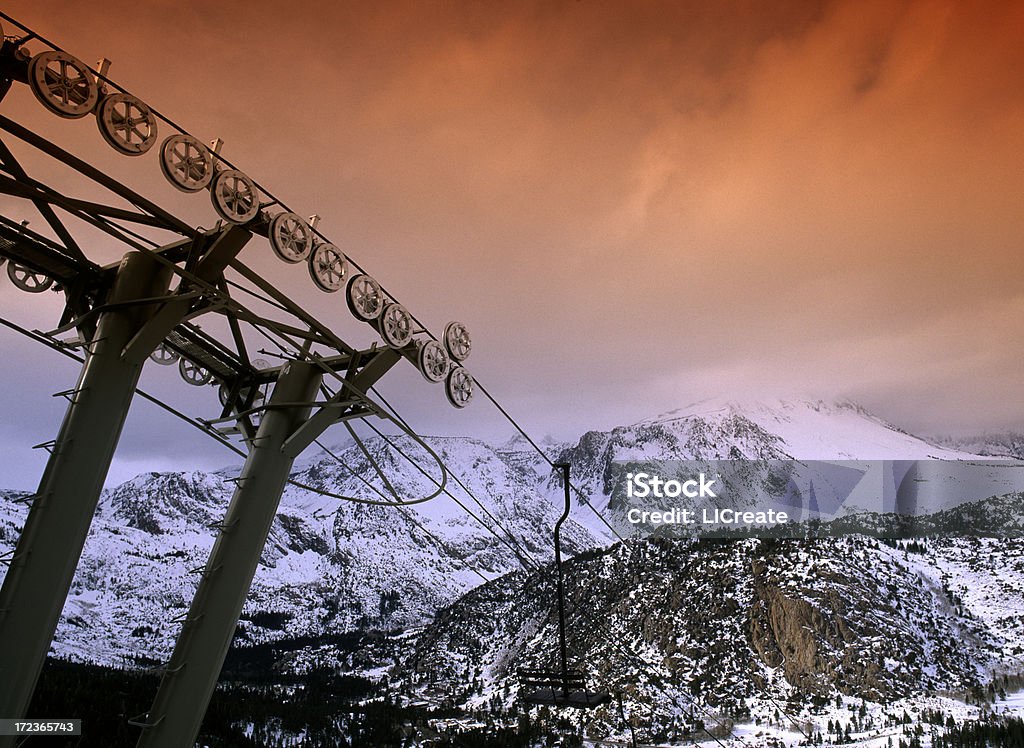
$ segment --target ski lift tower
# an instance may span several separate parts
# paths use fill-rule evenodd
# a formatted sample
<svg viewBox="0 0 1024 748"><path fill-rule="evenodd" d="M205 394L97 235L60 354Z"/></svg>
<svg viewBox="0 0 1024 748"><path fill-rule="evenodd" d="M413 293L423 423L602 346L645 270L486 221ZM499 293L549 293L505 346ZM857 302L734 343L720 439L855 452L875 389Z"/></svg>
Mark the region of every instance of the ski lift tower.
<svg viewBox="0 0 1024 748"><path fill-rule="evenodd" d="M50 645L144 364L176 365L187 385L217 387L221 414L203 425L218 440L238 439L246 451L245 462L207 564L200 569L198 587L150 711L132 722L142 728L139 746L180 748L194 743L295 458L333 423L383 414L368 391L404 357L431 383L442 384L452 405L462 408L473 398L474 381L462 364L472 349L467 327L453 321L437 340L386 290L318 230L318 217L302 218L224 158L220 140L208 144L179 128L111 80L106 59L93 68L1 13L13 35L0 34L0 194L36 210L47 226L49 236L30 228L17 216L0 215L0 258L14 287L34 295L53 289L63 294L64 312L53 331L26 334L55 349L79 351L84 362L76 385L62 393L69 403L57 438L43 446L51 453L12 556L0 592L0 718L24 718ZM16 85L25 85L48 112L65 119L94 118L102 141L123 156L142 158L153 149L164 177L182 193L206 193L219 220L213 229L196 229L164 208L3 113L2 103ZM283 266L305 264L314 287L325 294L342 292L352 317L376 330L382 342L357 350L250 264L243 251L256 236L266 239ZM14 143L94 188L88 195L72 196L59 184L33 179L8 145ZM105 264L90 258L87 246L99 231L125 248L123 260ZM257 336L276 342L281 363L271 367L250 356L250 340ZM157 147L159 128L173 130ZM0 747L14 746L14 737L0 737ZM251 297L260 297L264 306L253 308Z"/></svg>

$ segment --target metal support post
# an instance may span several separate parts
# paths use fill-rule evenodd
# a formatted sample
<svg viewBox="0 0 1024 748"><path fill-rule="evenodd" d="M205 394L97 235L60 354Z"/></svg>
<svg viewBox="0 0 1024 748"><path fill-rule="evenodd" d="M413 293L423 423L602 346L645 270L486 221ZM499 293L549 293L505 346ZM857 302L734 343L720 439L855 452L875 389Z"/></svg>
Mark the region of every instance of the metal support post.
<svg viewBox="0 0 1024 748"><path fill-rule="evenodd" d="M180 748L193 745L225 658L269 532L294 459L282 450L287 439L308 417L311 406L273 407L277 403L313 403L322 379L321 369L307 362L290 362L282 371L242 471L209 559L151 709L144 723L135 723L144 728L138 743L139 748Z"/></svg>
<svg viewBox="0 0 1024 748"><path fill-rule="evenodd" d="M143 364L123 361L122 349L148 318L153 309L145 305L117 307L101 314L79 378L37 492L16 547L15 557L0 588L0 718L24 717L52 640L137 384ZM123 258L107 301L120 304L167 294L171 271L143 253L131 252ZM14 746L15 737L0 737L0 746Z"/></svg>
<svg viewBox="0 0 1024 748"><path fill-rule="evenodd" d="M558 463L554 466L563 472L564 502L564 508L563 513L556 522L554 530L555 559L557 570L557 589L559 624L559 646L560 666L562 678L562 696L568 700L569 694L569 679L567 649L564 597L564 577L561 559L560 529L564 521L568 518L570 511L570 465L566 463Z"/></svg>

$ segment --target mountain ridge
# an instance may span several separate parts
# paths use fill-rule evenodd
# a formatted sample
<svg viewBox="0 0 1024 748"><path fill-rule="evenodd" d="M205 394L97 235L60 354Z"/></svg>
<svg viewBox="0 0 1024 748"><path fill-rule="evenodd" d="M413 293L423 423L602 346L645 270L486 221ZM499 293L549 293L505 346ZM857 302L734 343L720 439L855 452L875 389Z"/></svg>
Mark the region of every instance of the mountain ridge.
<svg viewBox="0 0 1024 748"><path fill-rule="evenodd" d="M449 488L494 531L486 531L446 497L403 509L345 503L291 486L284 493L238 631L240 644L371 628L392 629L427 624L436 613L481 583L520 568L519 553L543 561L552 557L551 527L561 508L562 489L545 459L520 439L493 446L481 440L458 437L428 437L429 441L471 492L450 481ZM169 621L186 611L196 582L189 570L203 566L214 538L210 525L220 520L233 487L231 473L182 472L143 474L104 493L55 639L54 652L71 658L111 664L147 664L167 657L178 629ZM895 443L901 456L953 455L886 424L855 405L804 401L760 406L744 414L735 403L726 408L586 433L575 442L546 446L552 459L569 461L582 496L574 496L572 518L562 532L567 556L614 541L598 514L609 512L609 464L622 456L669 455L683 459L739 456L789 458L802 446L822 446L845 438L840 453L855 454ZM345 465L328 456L311 454L297 462L293 478L340 495L380 498L355 476L363 476L387 494L365 455L354 446L341 444L336 453ZM422 496L436 489L430 478L402 462L378 440L366 442L378 463L393 468L392 482L402 497ZM27 509L0 496L0 553L12 549ZM397 442L412 453L416 445L400 437ZM487 507L487 514L474 501L474 496Z"/></svg>

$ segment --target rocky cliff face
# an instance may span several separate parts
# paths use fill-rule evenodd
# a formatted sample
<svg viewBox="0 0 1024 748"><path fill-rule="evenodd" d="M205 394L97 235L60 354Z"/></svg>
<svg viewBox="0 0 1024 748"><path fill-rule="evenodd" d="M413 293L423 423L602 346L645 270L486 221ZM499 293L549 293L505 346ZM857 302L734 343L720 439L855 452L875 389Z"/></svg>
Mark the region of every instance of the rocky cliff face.
<svg viewBox="0 0 1024 748"><path fill-rule="evenodd" d="M796 558L786 552L785 543L751 563L751 579L754 593L749 610L749 642L758 659L770 668L780 668L787 682L800 693L827 697L838 691L846 695L883 702L924 690L964 690L975 684L990 657L983 646L969 652L955 643L962 642L964 622L945 614L950 602L947 595L926 582L928 576L913 572L896 555L874 541L864 539L843 541L844 558L838 558L830 540L803 544Z"/></svg>

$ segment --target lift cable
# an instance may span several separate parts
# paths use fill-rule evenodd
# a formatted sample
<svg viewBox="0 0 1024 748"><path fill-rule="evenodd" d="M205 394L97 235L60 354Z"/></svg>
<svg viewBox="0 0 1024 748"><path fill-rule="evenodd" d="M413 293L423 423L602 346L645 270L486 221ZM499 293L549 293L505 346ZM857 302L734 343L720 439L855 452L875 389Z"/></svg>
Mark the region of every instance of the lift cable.
<svg viewBox="0 0 1024 748"><path fill-rule="evenodd" d="M62 48L4 12L0 11L0 17L26 32L30 37L38 40L54 50L70 54ZM264 203L261 207L276 205L285 211L293 212L290 207L266 188L258 181L250 176L255 186L269 199L269 203ZM146 105L153 116L184 135L191 135L187 130L151 105ZM132 93L99 70L89 70L91 75L116 89L122 93L134 97ZM229 168L237 169L236 165L219 153L212 153L210 155ZM332 243L316 226L309 225L310 230L324 242ZM361 273L366 273L365 269L353 258L346 255L346 260ZM396 302L398 297L391 293L378 281L382 293ZM437 339L410 313L411 319L422 328L433 339Z"/></svg>
<svg viewBox="0 0 1024 748"><path fill-rule="evenodd" d="M370 402L369 392L382 401L388 410L378 409L376 414L394 422L411 437L427 449L442 469L444 476L454 475L437 453L431 450L394 408L383 397L376 387L371 387L368 392L360 391L337 373L325 366L314 358L314 363L319 363L326 373ZM511 545L445 487L441 485L441 491L459 505L462 509L510 550L525 569L531 569L524 559L522 549L518 549L519 540L497 520L460 478L455 476L456 481L470 497L512 541L515 546ZM437 481L399 447L393 443L371 423L365 419L361 419L394 449L431 480ZM257 325L252 326L286 354L290 351L273 338L270 332ZM281 331L273 330L274 334L283 339L300 352L302 347ZM302 483L291 480L294 485L326 495L332 494ZM369 500L361 500L357 503L376 503ZM333 496L346 501L351 497ZM420 500L406 503L422 503ZM328 389L328 393L335 394Z"/></svg>
<svg viewBox="0 0 1024 748"><path fill-rule="evenodd" d="M193 419L178 411L144 392L139 389L139 393L148 400L157 404L169 412L181 418L203 432L203 433L216 439L225 446L241 456L245 454L228 441L201 422ZM478 386L485 396L528 442L546 462L553 467L554 463L525 431L498 402L480 382L474 379L474 383ZM626 540L621 535L607 520L602 514L592 506L589 500L578 487L572 484L572 488L581 500L591 511L613 534L618 540L622 541ZM21 24L7 14L0 12L0 18L4 18L19 27L28 32L30 36L36 38L56 50L61 50L61 48L47 40L27 27ZM150 107L154 115L175 129L182 133L188 132L160 112ZM40 341L69 356L77 360L82 361L79 357L61 347L58 343L48 340L43 336ZM346 497L334 494L310 487L299 484L295 484L297 486L321 495L329 496L343 500L352 500L354 497ZM256 182L256 186L273 201L269 204L279 204L283 209L288 210L288 206L277 198L271 193ZM94 75L113 86L124 93L129 93L128 91L97 71L93 71ZM436 339L419 321L415 316L410 314L413 321L418 325L432 338ZM483 525L486 526L484 522L461 503L456 500L464 510L476 519ZM229 167L233 167L232 163L219 154L215 154L217 159ZM362 272L365 272L361 266L352 258L348 258L351 264ZM322 239L327 240L319 230L314 227L311 227L314 233ZM380 290L392 299L397 298L391 294L382 286ZM19 328L6 320L0 320L5 324L13 329ZM179 269L175 268L176 272L184 277L186 274ZM253 327L267 334L261 330L260 326L250 322ZM337 373L332 370L329 373L340 379ZM148 238L136 235L140 239L151 242ZM279 331L274 332L283 337L288 338L284 334ZM416 467L422 471L422 467L413 462ZM35 338L31 333L24 331L29 336ZM446 488L445 493L451 496L450 492ZM491 533L500 538L492 529ZM301 350L301 345L296 347ZM289 338L289 342L295 345ZM345 385L349 384L342 380ZM474 501L480 502L473 497ZM278 344L283 350L285 349Z"/></svg>
<svg viewBox="0 0 1024 748"><path fill-rule="evenodd" d="M797 721L775 698L770 695L766 694L766 698L775 705L777 709L781 712L805 739L810 740L813 735L813 730L811 735L805 732L802 726Z"/></svg>
<svg viewBox="0 0 1024 748"><path fill-rule="evenodd" d="M368 392L372 392L376 399L381 402L395 419L411 430L411 427L406 419L401 416L398 411L385 397L375 385L369 388ZM453 479L474 502L498 525L498 520L465 484L462 480L456 473L449 471ZM511 532L507 531L511 539L516 540L515 536Z"/></svg>
<svg viewBox="0 0 1024 748"><path fill-rule="evenodd" d="M231 280L225 277L225 284L231 288L234 288L260 301L281 311L288 312L287 308L283 305L269 297L245 286L240 283Z"/></svg>
<svg viewBox="0 0 1024 748"><path fill-rule="evenodd" d="M382 500L378 501L343 495L324 490L290 478L287 482L296 487L324 497L360 504L391 506L400 509L405 506L422 503L435 496L402 502L390 501L371 484L352 470L340 457L317 440L318 446L351 473L380 495ZM187 423L241 457L246 458L246 454L231 442L199 420L192 418L163 401L141 389L136 389L142 397ZM5 318L0 318L1 324L82 364L84 359L46 336L29 330ZM486 582L491 580L469 564L420 523L410 517L415 524L450 554L464 563L467 569L474 573ZM454 499L464 510L501 542L506 542L499 536L482 520L466 508L462 503ZM523 558L526 552L521 549L509 547L521 565L531 571L531 567L524 565ZM403 456L437 483L435 479L425 471L402 451Z"/></svg>
<svg viewBox="0 0 1024 748"><path fill-rule="evenodd" d="M462 557L450 549L448 545L415 519L404 512L402 508L405 504L389 501L373 502L368 500L331 493L292 480L288 480L290 484L307 491L329 498L333 498L354 503L380 503L397 508L424 532L469 570L486 582L492 581ZM199 420L192 418L163 401L141 389L136 389L137 393L145 399L192 426L244 459L247 455L235 445ZM22 327L7 319L0 317L1 324L82 364L84 359L51 339ZM360 479L369 487L385 498L377 489L345 464L339 457L325 449L347 470Z"/></svg>
<svg viewBox="0 0 1024 748"><path fill-rule="evenodd" d="M399 447L393 443L371 423L364 418L362 420L394 449L438 486L440 491L427 498L403 502L388 502L384 505L405 505L421 503L435 497L441 492L449 496L470 516L508 548L525 568L530 568L523 560L522 550L513 547L451 493L443 483L451 472L444 462L388 403L387 407L391 413L378 409L377 415L395 423L429 453L442 470L443 479L440 483ZM342 496L290 479L291 484L323 495L364 504L380 504L376 501ZM518 547L518 542L514 535L502 526L490 512L465 485L461 479L455 476L457 481L470 497L512 540ZM370 402L368 393L360 391L338 374L314 359L326 372ZM251 325L285 354L289 351L259 325ZM279 331L273 332L300 351L301 347L287 335ZM376 387L369 389L379 398L383 399ZM333 454L318 441L318 445L329 454ZM333 396L333 392L328 389L328 393Z"/></svg>
<svg viewBox="0 0 1024 748"><path fill-rule="evenodd" d="M544 460L553 466L553 462L527 433L508 413L479 381L474 379L475 383L498 410L527 440ZM0 11L0 17L8 21L27 32L31 36L54 49L63 52L63 49L7 14ZM578 497L613 534L620 541L624 539L618 531L591 505L589 500L576 486L572 486ZM153 107L148 106L153 115L181 133L188 134L186 130ZM129 91L99 71L90 71L99 79L112 86L123 93L131 95ZM288 206L260 184L254 181L257 187L275 204L286 210L291 210ZM437 338L410 312L411 319L433 340ZM235 168L234 164L218 153L215 157L228 167ZM361 272L365 272L364 268L355 260L349 256L348 261ZM311 227L314 233L322 239L328 241L326 237L315 227ZM185 278L192 275L175 267L175 272ZM381 285L382 292L393 299L397 298ZM197 279L193 277L189 279L194 283ZM151 256L158 255L150 251Z"/></svg>
<svg viewBox="0 0 1024 748"><path fill-rule="evenodd" d="M154 402L166 410L188 422L206 434L215 438L227 447L241 456L245 456L243 452L239 450L218 434L210 429L207 425L192 419L146 393L139 391L145 398ZM478 384L486 396L499 411L519 432L546 462L553 465L553 463L538 445L483 386ZM537 563L528 552L523 558L520 551L512 547L491 528L481 518L466 507L463 503L458 501L448 490L444 491L454 500L473 518L490 532L512 551L522 566L528 570L532 568L527 564L525 559L530 559L535 565ZM289 482L298 487L320 495L347 501L353 500L354 497L343 496L291 480ZM598 511L593 507L582 493L579 488L574 485L572 487L596 516L621 540L624 540ZM42 336L38 336L24 330L24 333L78 360L77 356L64 349L57 343ZM220 295L223 291L183 270L172 265L176 273L185 277L193 276L189 280L197 281L208 288L213 292ZM283 352L288 353L287 349L277 341L260 325L249 323L253 328L259 331L262 335L270 340ZM273 330L274 334L283 339L298 351L302 351L302 347L287 335L278 330ZM339 379L345 386L352 387L350 383L342 379L337 373L320 364L329 374ZM403 456L421 471L425 472L420 465L403 453ZM154 256L158 258L167 264L172 264L157 254L150 252ZM241 304L236 301L231 301L245 311L249 311ZM12 323L7 324L15 329L23 330ZM481 503L473 496L474 502ZM380 393L374 390L379 398ZM398 419L388 419L395 420L398 425ZM394 409L388 404L388 408ZM466 487L459 481L461 486ZM501 525L495 521L495 524Z"/></svg>
<svg viewBox="0 0 1024 748"><path fill-rule="evenodd" d="M492 580L470 564L466 558L458 554L446 543L429 530L415 517L414 513L406 511L402 505L389 501L383 492L350 466L329 448L318 440L313 442L337 462L345 470L379 496L381 500L373 504L391 506L395 508L429 537L450 556L458 561L468 570L474 573L486 583ZM349 499L354 502L366 504L371 502L367 500Z"/></svg>
<svg viewBox="0 0 1024 748"><path fill-rule="evenodd" d="M475 377L474 382L483 394L506 419L527 441L541 457L554 469L555 464L525 430ZM576 485L570 483L570 487L577 495L585 506L610 530L619 541L626 540L607 520L604 516L593 507L590 501Z"/></svg>
<svg viewBox="0 0 1024 748"><path fill-rule="evenodd" d="M485 395L519 432L548 463L554 468L554 464L534 441L525 431L490 394L484 387L480 386ZM620 643L609 637L608 639L621 653L646 669L650 666L636 653L628 651L622 647ZM652 674L647 673L649 682L665 695L669 697L677 707L681 706L673 695L659 684ZM691 705L724 728L722 722L707 709L692 700ZM371 388L377 398L394 414L397 419L401 419L396 410L380 393L376 388ZM624 540L605 519L602 515L587 502L591 509L620 540ZM704 727L704 731L716 742L724 748L724 743L716 736ZM570 482L571 488L582 497L580 490ZM730 730L734 738L741 739ZM589 621L593 626L594 622L588 615ZM534 563L539 565L537 561L530 556ZM457 482L461 482L453 475Z"/></svg>
<svg viewBox="0 0 1024 748"><path fill-rule="evenodd" d="M248 455L220 433L201 420L191 417L138 387L135 391L145 399L192 426L244 459ZM56 341L40 333L29 330L5 318L0 317L1 324L80 363L84 363L84 359ZM356 503L374 503L372 501L329 492L289 478L288 483L297 487L325 497ZM421 499L404 502L387 502L392 506L401 506L410 504L423 503L426 499ZM411 438L418 439L418 436L410 434ZM433 452L427 445L427 451Z"/></svg>
<svg viewBox="0 0 1024 748"><path fill-rule="evenodd" d="M478 380L473 379L487 398L533 447L541 457L553 467L554 463L543 451L529 435L495 399ZM578 487L570 482L570 486L591 510L621 542L625 540L591 504ZM622 647L620 643L609 637L606 641L610 642L622 653L644 667L649 667L638 654L629 652ZM649 673L647 680L665 695L672 699L676 706L680 706L673 695L659 685ZM723 726L721 721L709 711L694 701L690 704ZM704 727L705 732L717 743L724 747L724 743ZM742 741L743 740L729 729L733 737ZM589 619L592 624L594 619Z"/></svg>
<svg viewBox="0 0 1024 748"><path fill-rule="evenodd" d="M464 503L444 487L443 492L456 503L467 514L512 552L524 569L533 570L540 566L530 567L526 559L530 559L529 555L524 556L524 552L518 546L517 539L495 520L495 524L511 537L513 542L511 543L500 535ZM365 423L383 440L399 453L404 455L403 450L392 442L386 435L370 422ZM428 479L435 480L419 466L413 463ZM412 461L406 456L406 460Z"/></svg>
<svg viewBox="0 0 1024 748"><path fill-rule="evenodd" d="M136 392L145 399L187 423L241 457L246 457L245 453L223 436L202 422L187 415L154 396L141 389L136 388ZM84 358L73 352L58 342L40 333L29 330L5 318L0 317L1 324L35 341L43 344L57 352L80 363L84 363Z"/></svg>
<svg viewBox="0 0 1024 748"><path fill-rule="evenodd" d="M517 430L549 465L553 466L553 462L524 430L498 402L480 382L474 379L475 383L498 410ZM31 36L55 50L65 52L62 48L0 10L0 17L6 20L25 31ZM575 486L571 486L580 499L616 537L620 541L624 539L618 531L591 505L589 499ZM153 115L182 134L190 134L185 129L152 106L147 105ZM125 94L133 94L98 70L92 70L91 74ZM253 180L257 187L275 204L286 210L291 210L287 205L259 183ZM435 341L436 337L410 312L411 319ZM237 167L217 152L214 157L230 168ZM366 271L354 258L348 257L349 262L361 272ZM317 228L311 226L312 231L324 241L329 241ZM396 301L396 296L381 285L382 292Z"/></svg>
<svg viewBox="0 0 1024 748"><path fill-rule="evenodd" d="M523 541L515 536L510 530L503 526L486 505L479 500L458 475L448 465L448 473L474 503L490 518L492 522L508 536L509 540L518 547ZM381 393L376 387L372 387L368 389L386 407L394 419L405 427L406 431L414 431L408 423ZM450 492L446 492L453 500L458 501ZM372 429L377 430L372 424L368 424ZM536 564L535 568L539 568L541 564ZM379 436L385 437L378 432Z"/></svg>

